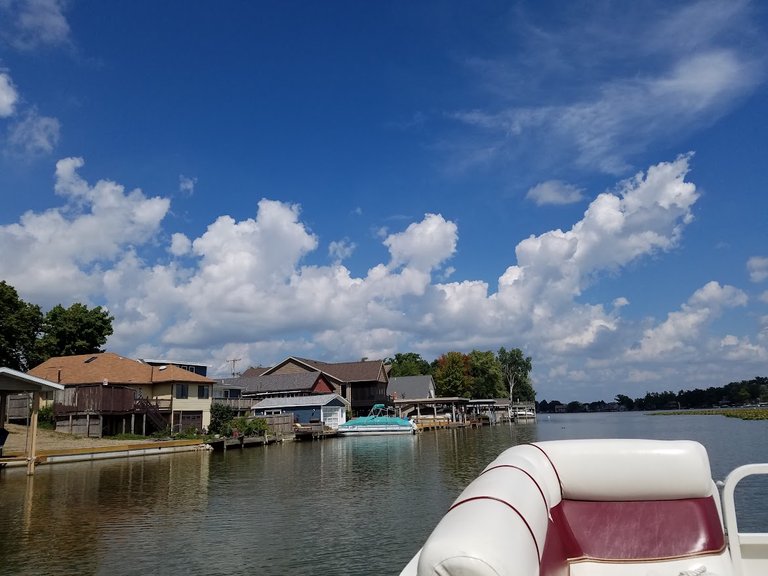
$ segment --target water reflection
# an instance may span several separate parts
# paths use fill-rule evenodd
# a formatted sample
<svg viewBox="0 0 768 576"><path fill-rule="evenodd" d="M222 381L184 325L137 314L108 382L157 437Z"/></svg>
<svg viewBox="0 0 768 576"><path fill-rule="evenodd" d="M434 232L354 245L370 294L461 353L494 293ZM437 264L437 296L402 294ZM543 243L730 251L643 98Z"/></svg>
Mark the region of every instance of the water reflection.
<svg viewBox="0 0 768 576"><path fill-rule="evenodd" d="M104 568L104 560L131 540L131 535L143 531L158 513L188 515L198 513L205 500L209 470L206 453L192 453L171 457L162 456L140 459L106 461L39 467L34 476L23 476L15 470L5 471L1 480L2 502L0 509L0 555L2 559L2 573L15 574L97 574ZM133 559L129 553L122 559L130 564ZM119 570L120 562L116 559L114 564Z"/></svg>

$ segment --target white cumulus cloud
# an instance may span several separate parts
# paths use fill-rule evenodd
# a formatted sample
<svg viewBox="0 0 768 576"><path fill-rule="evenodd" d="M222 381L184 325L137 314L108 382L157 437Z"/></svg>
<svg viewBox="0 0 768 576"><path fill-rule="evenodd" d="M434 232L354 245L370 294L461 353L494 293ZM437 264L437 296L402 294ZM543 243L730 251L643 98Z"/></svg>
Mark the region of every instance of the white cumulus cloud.
<svg viewBox="0 0 768 576"><path fill-rule="evenodd" d="M673 162L661 163L597 196L570 230L552 230L499 249L517 257L500 276L496 292L482 280L443 281L449 271L460 277L451 260L458 249L458 224L431 212L399 231L386 232L380 240L389 251L388 261L373 263L364 275L355 276L340 262L354 241L337 241L324 264L307 262L322 240L302 221L299 205L262 198L252 217L217 216L197 238L162 229L171 202L103 179L93 184L82 177L83 159L68 158L58 161L54 188L64 205L40 213L28 212L16 223L0 226L0 252L16 257L0 260L0 277L16 287L25 300L46 304L86 301L108 306L116 320L109 347L126 355L174 355L219 366L225 358L240 357L244 365L269 364L292 354L331 360L392 356L397 351L415 351L430 359L449 350L497 350L499 346L520 346L535 358L537 384L550 396L564 382L582 386L603 385L615 394L615 382L656 385L674 377L681 387L726 369L708 366L706 371L691 369L715 355L745 365L764 359L766 337L732 333L716 335L715 320L748 302L740 289L713 281L697 289L685 303L661 320L630 321L631 305L624 295L613 295L603 303L583 301L581 294L607 272L618 273L630 263L677 246L698 196L695 185L686 180L691 156L682 156ZM168 243L156 258L148 257L163 240Z"/></svg>

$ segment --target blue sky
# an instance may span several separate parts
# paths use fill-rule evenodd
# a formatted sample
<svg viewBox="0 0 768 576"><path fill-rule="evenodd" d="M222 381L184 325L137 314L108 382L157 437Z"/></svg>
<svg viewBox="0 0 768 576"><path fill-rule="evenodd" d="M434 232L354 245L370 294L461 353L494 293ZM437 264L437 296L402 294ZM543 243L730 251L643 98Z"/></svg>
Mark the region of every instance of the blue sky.
<svg viewBox="0 0 768 576"><path fill-rule="evenodd" d="M760 2L730 1L610 3L512 2L125 2L0 0L0 277L43 308L80 302L108 307L116 321L107 349L128 356L169 358L207 363L213 375L227 375L234 357L240 369L296 355L330 361L381 358L412 350L430 361L444 352L520 347L533 357L537 399L611 400L614 395L717 386L767 373L768 367L768 275L766 143L766 10Z"/></svg>

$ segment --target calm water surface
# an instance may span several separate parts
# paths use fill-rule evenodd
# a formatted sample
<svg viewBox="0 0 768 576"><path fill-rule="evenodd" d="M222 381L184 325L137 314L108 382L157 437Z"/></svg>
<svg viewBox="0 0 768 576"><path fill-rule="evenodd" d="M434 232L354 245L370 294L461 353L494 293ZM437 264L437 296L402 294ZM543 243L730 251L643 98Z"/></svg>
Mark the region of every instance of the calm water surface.
<svg viewBox="0 0 768 576"><path fill-rule="evenodd" d="M329 439L321 442L289 443L220 454L196 453L38 467L35 477L27 478L22 470L0 471L0 574L21 575L51 574L138 575L161 573L168 575L396 575L416 551L457 494L502 450L514 444L539 440L603 437L694 439L707 446L715 479L722 479L733 467L750 462L768 462L768 422L747 422L716 416L648 416L638 413L540 416L539 423L423 433L416 436ZM737 494L741 529L768 531L767 482L749 481Z"/></svg>

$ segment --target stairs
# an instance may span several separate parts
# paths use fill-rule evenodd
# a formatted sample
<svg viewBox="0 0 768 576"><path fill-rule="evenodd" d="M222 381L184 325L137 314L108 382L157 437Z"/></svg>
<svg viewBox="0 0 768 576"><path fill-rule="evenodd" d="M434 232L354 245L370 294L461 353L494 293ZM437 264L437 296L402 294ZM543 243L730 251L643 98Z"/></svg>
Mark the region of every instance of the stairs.
<svg viewBox="0 0 768 576"><path fill-rule="evenodd" d="M157 431L162 431L168 428L168 423L158 409L156 405L146 398L137 398L135 402L135 406L134 408L135 412L142 414L146 414L152 424Z"/></svg>

